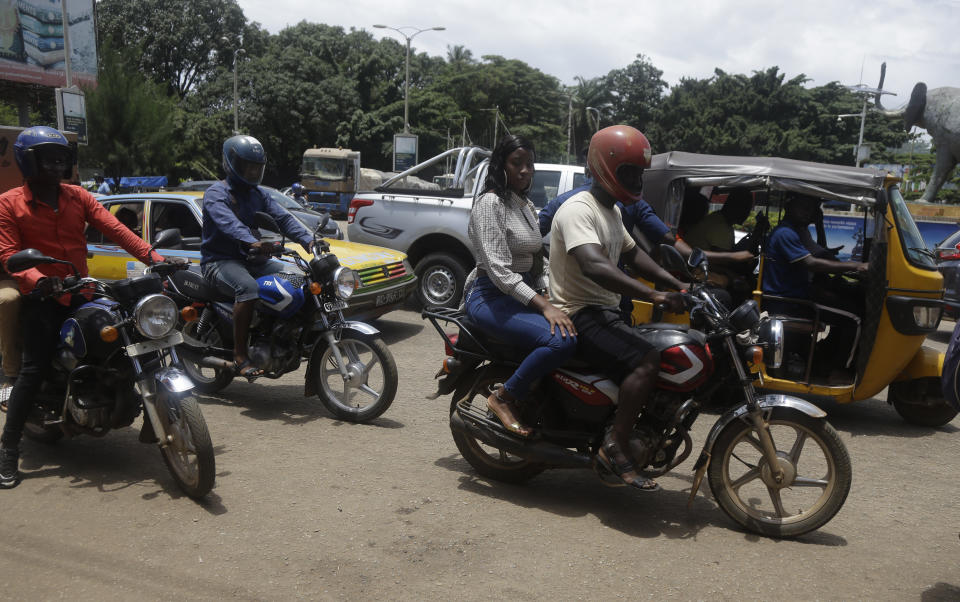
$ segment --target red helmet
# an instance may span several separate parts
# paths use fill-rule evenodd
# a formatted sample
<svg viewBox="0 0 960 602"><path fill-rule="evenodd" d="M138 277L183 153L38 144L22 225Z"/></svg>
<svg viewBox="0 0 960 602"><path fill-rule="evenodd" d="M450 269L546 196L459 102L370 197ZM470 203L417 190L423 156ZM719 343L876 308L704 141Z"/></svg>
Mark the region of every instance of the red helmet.
<svg viewBox="0 0 960 602"><path fill-rule="evenodd" d="M617 178L617 170L621 165L631 164L643 168L650 168L652 151L649 141L638 129L624 125L617 125L598 130L591 139L587 159L589 169L595 181L607 192L618 200L626 204L631 204L641 200L639 191L635 194L623 186Z"/></svg>

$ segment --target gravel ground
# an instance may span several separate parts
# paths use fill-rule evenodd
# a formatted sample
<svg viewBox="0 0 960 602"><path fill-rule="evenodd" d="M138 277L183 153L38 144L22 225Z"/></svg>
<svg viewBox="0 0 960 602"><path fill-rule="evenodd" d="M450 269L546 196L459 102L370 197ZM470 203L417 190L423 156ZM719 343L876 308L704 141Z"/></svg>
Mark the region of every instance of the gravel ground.
<svg viewBox="0 0 960 602"><path fill-rule="evenodd" d="M844 508L825 528L794 541L777 541L742 532L719 510L705 484L689 509L693 457L660 481L664 489L654 495L606 487L589 471L549 471L520 487L480 479L456 451L447 426L447 399L428 400L443 353L440 338L415 312L401 309L376 322L398 361L401 383L395 405L370 425L356 425L335 420L315 399L302 397L303 370L276 381L234 382L218 397L200 397L217 453L217 485L206 504L181 496L154 446L138 444L136 429L123 429L102 439L78 438L50 446L25 442L22 466L26 478L16 490L0 491L0 582L5 599L402 599L625 599L960 600L960 508L956 466L960 451L960 419L937 430L909 426L881 399L823 406L851 453L855 480ZM700 445L716 417L706 413L694 427L694 444ZM930 342L943 349L953 323L946 323Z"/></svg>

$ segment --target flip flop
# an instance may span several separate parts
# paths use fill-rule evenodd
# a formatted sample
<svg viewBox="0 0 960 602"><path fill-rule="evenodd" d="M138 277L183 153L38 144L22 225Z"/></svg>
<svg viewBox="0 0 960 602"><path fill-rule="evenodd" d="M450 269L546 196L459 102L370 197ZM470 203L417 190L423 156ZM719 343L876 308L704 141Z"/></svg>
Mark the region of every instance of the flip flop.
<svg viewBox="0 0 960 602"><path fill-rule="evenodd" d="M253 365L252 361L249 358L241 363L234 363L234 370L237 375L245 378L251 383L259 377L264 375L264 371L263 370Z"/></svg>
<svg viewBox="0 0 960 602"><path fill-rule="evenodd" d="M621 480L624 485L643 492L653 492L661 489L660 485L653 480L643 477L633 462L620 452L612 433L612 429L608 429L604 437L603 443L597 453L597 458L601 465ZM626 480L622 475L631 471L638 475L637 479L630 481ZM624 462L616 462L617 455L626 458Z"/></svg>

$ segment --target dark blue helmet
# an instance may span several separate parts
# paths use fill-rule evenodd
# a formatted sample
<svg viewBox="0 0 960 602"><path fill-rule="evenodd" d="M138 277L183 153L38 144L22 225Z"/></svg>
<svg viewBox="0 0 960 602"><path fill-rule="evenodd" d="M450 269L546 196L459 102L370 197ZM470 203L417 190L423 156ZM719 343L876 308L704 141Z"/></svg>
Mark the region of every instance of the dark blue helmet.
<svg viewBox="0 0 960 602"><path fill-rule="evenodd" d="M304 194L304 187L300 183L296 182L291 185L291 191L295 196Z"/></svg>
<svg viewBox="0 0 960 602"><path fill-rule="evenodd" d="M238 135L227 139L223 145L223 167L227 175L228 181L248 187L254 187L260 184L262 180L266 162L266 155L263 147L259 141L251 136L243 135Z"/></svg>
<svg viewBox="0 0 960 602"><path fill-rule="evenodd" d="M37 175L39 170L38 161L38 153L42 154L47 150L59 150L60 154L65 151L67 159L63 176L68 179L72 176L73 160L73 152L65 136L56 129L45 126L32 126L22 131L18 136L14 145L14 154L15 160L24 178L29 179Z"/></svg>

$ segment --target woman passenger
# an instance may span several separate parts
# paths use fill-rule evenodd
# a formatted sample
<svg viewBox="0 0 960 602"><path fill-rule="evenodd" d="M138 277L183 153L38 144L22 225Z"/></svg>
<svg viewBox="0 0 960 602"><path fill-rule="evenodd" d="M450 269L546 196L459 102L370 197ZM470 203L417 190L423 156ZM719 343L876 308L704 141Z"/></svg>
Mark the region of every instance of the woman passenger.
<svg viewBox="0 0 960 602"><path fill-rule="evenodd" d="M576 348L575 329L569 317L549 302L539 291L545 291L547 283L547 267L534 206L526 196L533 180L535 152L531 142L519 136L508 135L501 139L491 156L481 195L474 202L468 227L468 233L476 251L477 265L466 280L464 301L467 316L486 331L499 338L511 341L518 349L528 353L512 376L488 396L487 406L508 430L526 438L532 430L520 423L514 401L525 398L534 382L559 367L572 357Z"/></svg>

